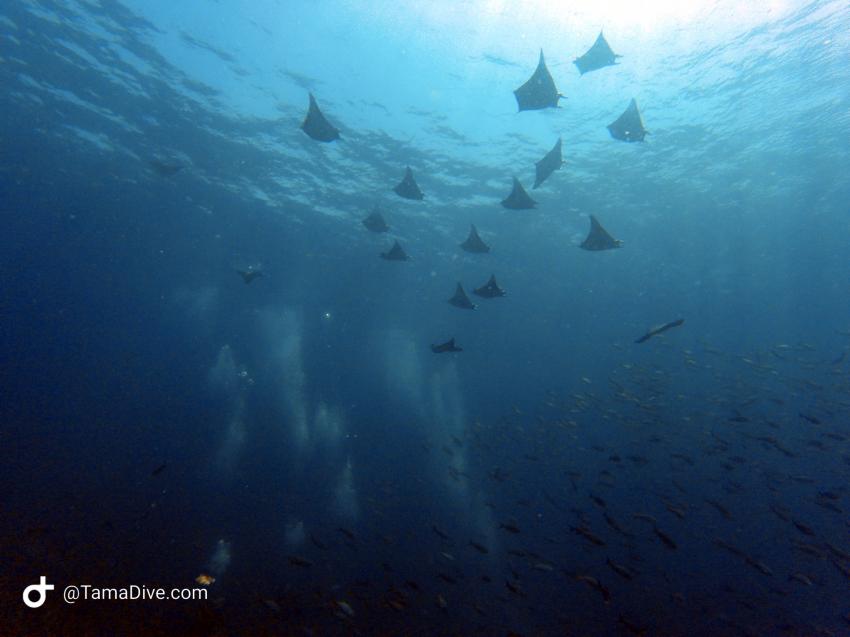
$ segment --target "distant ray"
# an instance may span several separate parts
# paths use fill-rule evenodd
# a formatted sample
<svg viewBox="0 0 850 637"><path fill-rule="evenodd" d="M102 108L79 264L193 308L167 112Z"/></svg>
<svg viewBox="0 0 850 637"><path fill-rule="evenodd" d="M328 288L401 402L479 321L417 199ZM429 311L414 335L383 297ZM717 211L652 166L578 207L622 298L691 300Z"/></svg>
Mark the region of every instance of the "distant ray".
<svg viewBox="0 0 850 637"><path fill-rule="evenodd" d="M450 340L444 343L437 345L431 345L431 349L433 353L458 352L463 351L462 348L455 345L455 339L451 338Z"/></svg>
<svg viewBox="0 0 850 637"><path fill-rule="evenodd" d="M315 140L323 142L330 142L340 138L339 132L325 117L321 111L312 93L309 93L309 109L301 128L308 136Z"/></svg>
<svg viewBox="0 0 850 637"><path fill-rule="evenodd" d="M612 137L616 139L628 142L643 141L645 136L650 133L645 128L635 99L633 98L627 108L620 117L607 127Z"/></svg>
<svg viewBox="0 0 850 637"><path fill-rule="evenodd" d="M245 284L249 284L256 279L264 276L262 270L255 270L250 268L246 270L235 270L242 278Z"/></svg>
<svg viewBox="0 0 850 637"><path fill-rule="evenodd" d="M562 156L562 141L560 136L555 145L540 161L536 162L536 175L533 189L538 188L554 171L559 169L564 163Z"/></svg>
<svg viewBox="0 0 850 637"><path fill-rule="evenodd" d="M372 232L379 233L387 232L389 228L377 206L376 206L372 213L364 219L362 222L365 227Z"/></svg>
<svg viewBox="0 0 850 637"><path fill-rule="evenodd" d="M684 323L684 319L678 319L653 328L649 330L641 337L635 340L635 343L642 343L648 340L654 336L662 333L674 327L680 326Z"/></svg>
<svg viewBox="0 0 850 637"><path fill-rule="evenodd" d="M535 208L537 202L532 199L527 193L518 179L514 176L512 190L508 197L504 199L501 203L505 208L512 209L530 209Z"/></svg>
<svg viewBox="0 0 850 637"><path fill-rule="evenodd" d="M411 168L407 166L404 177L400 183L392 189L399 195L404 198L414 200L423 200L424 195L420 189L413 175Z"/></svg>
<svg viewBox="0 0 850 637"><path fill-rule="evenodd" d="M159 175L164 177L173 176L183 168L181 165L167 162L156 158L148 160L148 163L152 170Z"/></svg>
<svg viewBox="0 0 850 637"><path fill-rule="evenodd" d="M491 54L482 54L482 59L488 62L501 66L508 66L513 67L522 68L522 66L516 62L512 62Z"/></svg>
<svg viewBox="0 0 850 637"><path fill-rule="evenodd" d="M506 292L498 286L494 275L492 275L486 284L474 290L475 294L484 298L496 298L505 296Z"/></svg>
<svg viewBox="0 0 850 637"><path fill-rule="evenodd" d="M558 107L558 98L564 97L558 91L546 66L542 49L541 48L538 66L532 76L522 86L515 90L514 94L518 104L518 111L535 110Z"/></svg>
<svg viewBox="0 0 850 637"><path fill-rule="evenodd" d="M389 251L380 253L382 259L394 261L405 261L410 260L409 256L404 251L397 240L396 240Z"/></svg>
<svg viewBox="0 0 850 637"><path fill-rule="evenodd" d="M475 253L487 253L490 251L490 247L482 240L478 234L475 226L471 225L468 238L460 245L464 251Z"/></svg>
<svg viewBox="0 0 850 637"><path fill-rule="evenodd" d="M601 31L592 47L586 53L575 60L574 63L578 68L581 75L591 71L597 70L605 67L617 64L616 59L623 56L615 54L604 37Z"/></svg>
<svg viewBox="0 0 850 637"><path fill-rule="evenodd" d="M463 289L462 285L458 282L454 296L447 301L458 308L474 310L477 306L471 302L469 298Z"/></svg>
<svg viewBox="0 0 850 637"><path fill-rule="evenodd" d="M598 251L622 247L623 241L614 239L601 225L593 215L590 215L591 227L588 236L580 246L583 249L591 251Z"/></svg>

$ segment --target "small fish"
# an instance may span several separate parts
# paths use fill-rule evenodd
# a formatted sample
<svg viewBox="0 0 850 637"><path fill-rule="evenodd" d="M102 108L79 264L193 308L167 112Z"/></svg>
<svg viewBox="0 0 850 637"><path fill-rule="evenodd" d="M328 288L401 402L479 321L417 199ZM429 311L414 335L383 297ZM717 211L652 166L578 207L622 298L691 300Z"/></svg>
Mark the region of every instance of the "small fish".
<svg viewBox="0 0 850 637"><path fill-rule="evenodd" d="M626 628L626 630L635 635L641 636L646 635L648 629L644 627L641 627L628 620L621 614L618 619L618 622Z"/></svg>
<svg viewBox="0 0 850 637"><path fill-rule="evenodd" d="M436 525L432 525L432 528L433 532L437 534L441 539L446 540L450 540L450 536L444 532L439 529Z"/></svg>
<svg viewBox="0 0 850 637"><path fill-rule="evenodd" d="M491 477L498 482L503 482L510 477L510 473L505 471L498 467L496 467L490 474Z"/></svg>
<svg viewBox="0 0 850 637"><path fill-rule="evenodd" d="M789 478L799 483L806 484L811 484L817 481L812 476L800 475L794 475Z"/></svg>
<svg viewBox="0 0 850 637"><path fill-rule="evenodd" d="M592 576L586 575L577 575L576 579L584 582L593 588L600 592L605 602L609 602L611 597L609 591L599 580Z"/></svg>
<svg viewBox="0 0 850 637"><path fill-rule="evenodd" d="M483 545L477 542L470 540L469 544L479 552L483 554L487 554L489 553L489 549Z"/></svg>
<svg viewBox="0 0 850 637"><path fill-rule="evenodd" d="M669 457L674 458L677 460L680 460L692 466L695 464L694 459L682 453L671 453Z"/></svg>
<svg viewBox="0 0 850 637"><path fill-rule="evenodd" d="M747 555L744 559L747 564L753 567L761 572L766 575L772 575L773 571L762 562L751 557L752 556Z"/></svg>
<svg viewBox="0 0 850 637"><path fill-rule="evenodd" d="M827 548L838 557L845 560L850 561L850 553L839 548L827 541L826 543Z"/></svg>
<svg viewBox="0 0 850 637"><path fill-rule="evenodd" d="M311 532L309 535L311 542L318 548L322 550L328 550L328 545L321 541Z"/></svg>
<svg viewBox="0 0 850 637"><path fill-rule="evenodd" d="M807 586L812 586L813 582L809 577L804 574L799 572L795 572L789 576L789 580L794 580L798 581Z"/></svg>
<svg viewBox="0 0 850 637"><path fill-rule="evenodd" d="M265 599L262 600L265 606L275 613L279 613L282 612L282 608L278 603L271 599Z"/></svg>
<svg viewBox="0 0 850 637"><path fill-rule="evenodd" d="M838 506L831 500L818 496L814 501L814 503L823 508L837 513L843 513L843 510Z"/></svg>
<svg viewBox="0 0 850 637"><path fill-rule="evenodd" d="M347 537L349 540L354 541L356 540L356 537L354 533L348 529L344 527L338 527L338 531Z"/></svg>
<svg viewBox="0 0 850 637"><path fill-rule="evenodd" d="M195 578L195 582L199 584L204 586L208 586L212 584L216 581L215 577L207 574L201 574Z"/></svg>
<svg viewBox="0 0 850 637"><path fill-rule="evenodd" d="M813 556L819 559L822 559L826 557L826 554L823 550L816 546L811 544L795 540L793 541L794 547L803 552Z"/></svg>
<svg viewBox="0 0 850 637"><path fill-rule="evenodd" d="M728 551L737 556L742 558L746 558L746 554L744 552L733 545L721 539L718 538L714 540L714 544Z"/></svg>
<svg viewBox="0 0 850 637"><path fill-rule="evenodd" d="M643 520L655 525L657 522L656 518L648 514L642 513L635 513L632 518Z"/></svg>
<svg viewBox="0 0 850 637"><path fill-rule="evenodd" d="M312 561L306 558L296 555L290 555L288 559L290 564L294 566L305 567L310 567L314 564Z"/></svg>
<svg viewBox="0 0 850 637"><path fill-rule="evenodd" d="M161 474L168 466L168 462L164 462L158 466L151 472L151 476L157 476Z"/></svg>
<svg viewBox="0 0 850 637"><path fill-rule="evenodd" d="M841 562L834 558L830 559L837 569L842 572L846 577L850 578L850 566Z"/></svg>
<svg viewBox="0 0 850 637"><path fill-rule="evenodd" d="M341 600L337 600L333 602L335 607L341 611L346 616L350 618L354 617L355 613L353 609L347 602Z"/></svg>
<svg viewBox="0 0 850 637"><path fill-rule="evenodd" d="M817 417L809 415L810 414L804 414L803 412L799 412L799 416L808 422L812 424L816 424L817 425L821 424L821 422Z"/></svg>
<svg viewBox="0 0 850 637"><path fill-rule="evenodd" d="M550 572L554 571L554 566L547 562L535 562L532 567L533 569L546 572Z"/></svg>
<svg viewBox="0 0 850 637"><path fill-rule="evenodd" d="M726 519L731 519L732 517L730 512L719 502L713 499L706 499L706 502L712 506Z"/></svg>
<svg viewBox="0 0 850 637"><path fill-rule="evenodd" d="M633 579L633 574L631 570L624 566L620 564L613 562L609 557L606 561L607 565L616 573L625 579L629 580Z"/></svg>
<svg viewBox="0 0 850 637"><path fill-rule="evenodd" d="M603 546L606 544L605 541L600 538L587 528L582 526L583 527L570 527L573 532L582 536L588 540L595 545L599 546Z"/></svg>
<svg viewBox="0 0 850 637"><path fill-rule="evenodd" d="M793 518L792 517L792 522L797 529L802 533L806 535L812 536L816 535L813 529L807 525Z"/></svg>
<svg viewBox="0 0 850 637"><path fill-rule="evenodd" d="M770 508L773 513L783 521L790 521L790 511L784 507L777 504L770 504Z"/></svg>
<svg viewBox="0 0 850 637"><path fill-rule="evenodd" d="M397 596L387 597L386 601L387 605L397 611L404 611L407 605L405 599Z"/></svg>
<svg viewBox="0 0 850 637"><path fill-rule="evenodd" d="M665 502L666 509L675 515L680 519L685 519L685 511L683 508L674 506L671 502Z"/></svg>
<svg viewBox="0 0 850 637"><path fill-rule="evenodd" d="M515 523L511 522L504 523L500 523L499 528L514 534L519 534L521 531Z"/></svg>
<svg viewBox="0 0 850 637"><path fill-rule="evenodd" d="M519 585L511 582L511 581L506 579L505 582L506 588L511 592L517 595L524 597L525 593Z"/></svg>
<svg viewBox="0 0 850 637"><path fill-rule="evenodd" d="M455 584L457 583L457 579L445 573L441 572L437 573L437 577L449 584Z"/></svg>
<svg viewBox="0 0 850 637"><path fill-rule="evenodd" d="M627 537L632 537L633 535L624 529L617 520L606 511L603 515L606 521L610 527L619 533Z"/></svg>
<svg viewBox="0 0 850 637"><path fill-rule="evenodd" d="M672 538L662 531L656 526L654 526L653 529L656 535L662 542L666 547L673 550L677 548L676 544Z"/></svg>

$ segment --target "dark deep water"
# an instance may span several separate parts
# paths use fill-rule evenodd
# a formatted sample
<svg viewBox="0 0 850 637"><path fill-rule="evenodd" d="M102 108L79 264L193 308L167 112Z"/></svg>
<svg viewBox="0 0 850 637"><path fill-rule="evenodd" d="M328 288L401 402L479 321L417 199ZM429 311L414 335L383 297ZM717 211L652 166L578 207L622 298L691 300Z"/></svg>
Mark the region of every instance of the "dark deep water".
<svg viewBox="0 0 850 637"><path fill-rule="evenodd" d="M584 25L579 10L555 23L518 6L472 25L449 9L331 3L319 10L294 2L184 4L10 0L0 7L0 355L0 635L329 635L850 635L850 363L849 244L850 11L838 1L749 8L719 4L691 22L658 20L660 34L617 23L615 13ZM195 588L200 574L215 576L205 601L61 601L65 586ZM569 97L558 110L517 113L512 91L530 76L542 45L558 88ZM597 35L600 22L622 60L580 78L571 62ZM644 143L617 142L604 128L636 96L650 134ZM469 312L445 303L460 280L469 293L493 273L508 293ZM299 131L311 90L343 138L325 145ZM533 166L561 135L567 164L532 192ZM580 251L592 213L625 245L616 251ZM532 211L500 206L515 173L540 205ZM409 164L427 197L421 203L401 199L391 191ZM21 592L43 575L56 587L37 610L24 606ZM378 202L391 228L387 235L372 235L359 223ZM482 256L458 249L472 222L493 251ZM524 20L524 39L506 43L490 37L512 18ZM685 323L639 345L633 342L650 327L680 317ZM413 259L402 264L377 258L397 238ZM435 355L428 346L454 336L463 352ZM260 267L264 276L246 286L234 270ZM150 162L158 158L182 169L162 176Z"/></svg>

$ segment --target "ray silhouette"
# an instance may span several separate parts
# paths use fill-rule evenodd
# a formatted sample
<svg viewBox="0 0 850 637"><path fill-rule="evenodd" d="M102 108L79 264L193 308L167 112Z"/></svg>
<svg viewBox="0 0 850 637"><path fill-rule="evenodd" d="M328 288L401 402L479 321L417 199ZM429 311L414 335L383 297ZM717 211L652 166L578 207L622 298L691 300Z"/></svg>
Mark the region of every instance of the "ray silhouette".
<svg viewBox="0 0 850 637"><path fill-rule="evenodd" d="M321 111L312 93L309 93L309 109L301 128L308 136L315 140L323 142L330 142L340 138L339 132L325 117Z"/></svg>
<svg viewBox="0 0 850 637"><path fill-rule="evenodd" d="M385 252L380 253L381 258L392 261L407 261L411 259L402 248L397 240L396 240L390 250Z"/></svg>
<svg viewBox="0 0 850 637"><path fill-rule="evenodd" d="M559 169L565 163L562 158L562 141L560 137L553 148L539 161L535 163L536 173L533 189L537 188L555 171Z"/></svg>
<svg viewBox="0 0 850 637"><path fill-rule="evenodd" d="M417 183L413 175L411 168L407 167L402 181L393 188L395 193L404 198L412 200L422 200L424 196Z"/></svg>
<svg viewBox="0 0 850 637"><path fill-rule="evenodd" d="M505 296L506 292L498 286L494 275L492 275L486 284L474 290L475 294L484 298L496 298Z"/></svg>
<svg viewBox="0 0 850 637"><path fill-rule="evenodd" d="M454 296L449 299L448 302L456 307L463 309L475 310L477 306L473 304L463 289L462 285L458 282Z"/></svg>
<svg viewBox="0 0 850 637"><path fill-rule="evenodd" d="M246 270L242 270L238 269L235 271L240 275L243 280L245 284L250 284L256 279L264 276L262 271L250 268Z"/></svg>
<svg viewBox="0 0 850 637"><path fill-rule="evenodd" d="M383 217L383 216L377 206L376 206L372 213L364 219L362 221L363 225L372 232L377 233L383 233L388 231L389 227Z"/></svg>
<svg viewBox="0 0 850 637"><path fill-rule="evenodd" d="M553 79L546 66L542 49L541 49L537 68L533 74L524 84L514 91L519 112L526 110L537 110L558 107L558 100L564 96L558 92Z"/></svg>
<svg viewBox="0 0 850 637"><path fill-rule="evenodd" d="M462 243L460 245L464 251L475 253L487 253L490 251L490 247L482 240L478 234L475 226L471 224L468 238Z"/></svg>
<svg viewBox="0 0 850 637"><path fill-rule="evenodd" d="M580 246L583 249L591 251L598 251L612 249L621 247L623 242L614 238L607 232L593 215L590 214L591 228L587 237Z"/></svg>
<svg viewBox="0 0 850 637"><path fill-rule="evenodd" d="M625 111L621 114L619 118L612 123L607 127L611 136L616 139L629 142L643 141L645 136L650 133L645 128L635 99L633 98Z"/></svg>
<svg viewBox="0 0 850 637"><path fill-rule="evenodd" d="M458 352L463 351L461 347L456 346L454 337L450 339L450 340L444 343L437 345L432 344L431 349L433 353Z"/></svg>
<svg viewBox="0 0 850 637"><path fill-rule="evenodd" d="M537 202L529 196L518 179L514 176L513 181L513 187L511 192L501 203L505 208L518 210L523 209L531 209L536 207Z"/></svg>
<svg viewBox="0 0 850 637"><path fill-rule="evenodd" d="M615 54L604 37L603 33L600 31L596 41L588 51L574 61L581 75L596 70L609 66L617 64L616 59L623 56Z"/></svg>

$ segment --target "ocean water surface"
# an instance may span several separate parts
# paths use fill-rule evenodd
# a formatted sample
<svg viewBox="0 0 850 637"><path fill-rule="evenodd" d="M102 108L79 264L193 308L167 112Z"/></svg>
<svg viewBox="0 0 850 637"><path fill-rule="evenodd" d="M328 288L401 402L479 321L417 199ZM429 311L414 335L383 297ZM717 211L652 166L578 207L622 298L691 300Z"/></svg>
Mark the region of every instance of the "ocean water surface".
<svg viewBox="0 0 850 637"><path fill-rule="evenodd" d="M510 2L8 0L0 5L0 512L0 635L850 635L850 176L850 8L842 1ZM582 74L578 63L602 34L616 57ZM24 590L44 578L52 586L37 609L24 604ZM515 177L536 206L508 207ZM536 167L561 139L562 161L551 155L542 184ZM489 252L463 249L472 225ZM401 196L407 167L423 198ZM195 599L133 599L159 589ZM386 259L396 240L409 260ZM387 227L362 222L377 210Z"/></svg>

